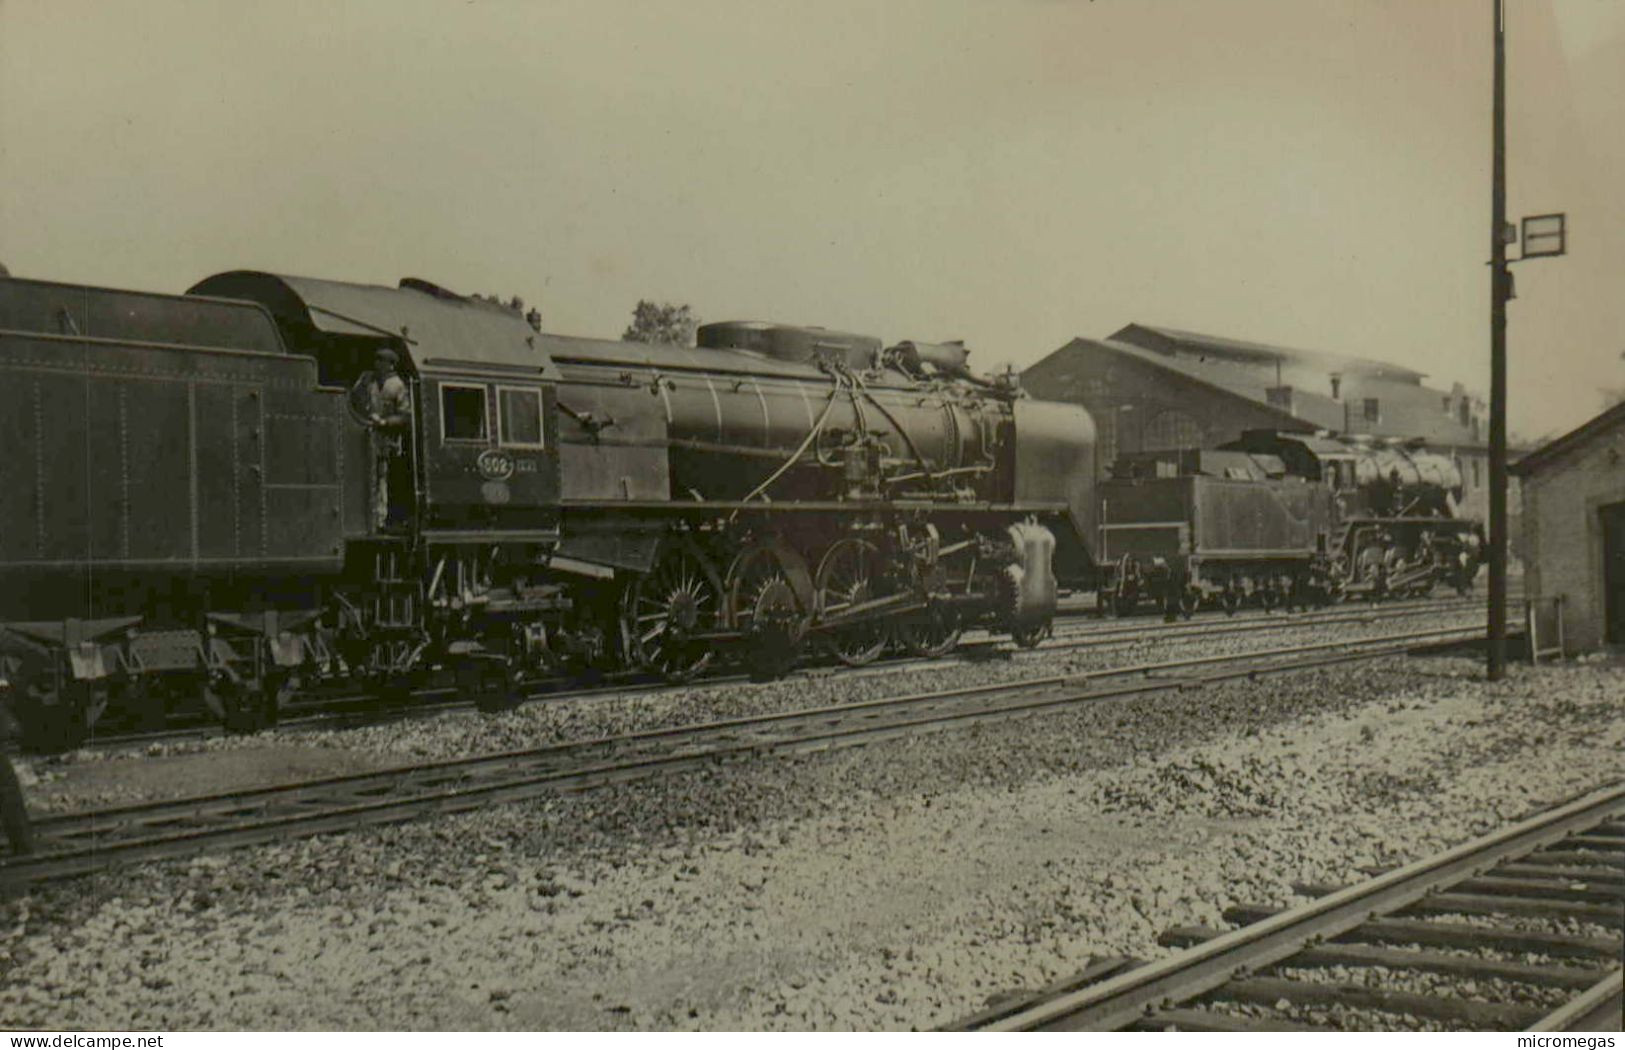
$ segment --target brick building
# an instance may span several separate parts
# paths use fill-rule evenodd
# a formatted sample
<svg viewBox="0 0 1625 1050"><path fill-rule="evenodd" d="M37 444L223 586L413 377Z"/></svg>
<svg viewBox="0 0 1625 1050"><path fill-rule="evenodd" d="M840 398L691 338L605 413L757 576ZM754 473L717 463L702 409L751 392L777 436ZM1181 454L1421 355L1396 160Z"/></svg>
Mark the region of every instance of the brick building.
<svg viewBox="0 0 1625 1050"><path fill-rule="evenodd" d="M1625 645L1625 406L1624 402L1522 458L1511 469L1521 480L1525 553L1525 592L1538 599L1563 598L1564 634L1568 651L1589 651L1605 644Z"/></svg>
<svg viewBox="0 0 1625 1050"><path fill-rule="evenodd" d="M1447 391L1423 385L1424 373L1383 361L1261 344L1137 323L1126 326L1105 339L1076 338L1022 373L1023 387L1041 396L1084 404L1095 418L1102 467L1120 453L1197 446L1210 447L1236 439L1243 429L1315 430L1423 440L1431 450L1456 458L1463 478L1462 514L1486 519L1488 475L1486 405L1457 384Z"/></svg>

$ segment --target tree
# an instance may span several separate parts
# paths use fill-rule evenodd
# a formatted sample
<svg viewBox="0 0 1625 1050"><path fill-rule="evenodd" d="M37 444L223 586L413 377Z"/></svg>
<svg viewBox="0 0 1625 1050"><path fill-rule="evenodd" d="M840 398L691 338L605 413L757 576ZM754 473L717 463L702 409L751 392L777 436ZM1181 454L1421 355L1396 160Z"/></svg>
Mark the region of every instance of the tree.
<svg viewBox="0 0 1625 1050"><path fill-rule="evenodd" d="M0 263L0 277L10 277L10 270L2 263Z"/></svg>
<svg viewBox="0 0 1625 1050"><path fill-rule="evenodd" d="M651 300L640 299L634 309L632 323L622 335L623 340L650 343L667 343L685 346L693 345L699 321L693 314L688 304L657 303Z"/></svg>

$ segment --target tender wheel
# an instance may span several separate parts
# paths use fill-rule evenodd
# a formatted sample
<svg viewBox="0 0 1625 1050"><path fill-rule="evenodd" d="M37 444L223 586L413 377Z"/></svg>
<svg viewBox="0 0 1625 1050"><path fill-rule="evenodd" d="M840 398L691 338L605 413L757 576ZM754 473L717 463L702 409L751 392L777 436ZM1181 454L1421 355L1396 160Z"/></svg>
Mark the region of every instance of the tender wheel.
<svg viewBox="0 0 1625 1050"><path fill-rule="evenodd" d="M1179 612L1183 619L1190 619L1200 603L1201 593L1196 587L1186 587L1181 592L1179 598Z"/></svg>
<svg viewBox="0 0 1625 1050"><path fill-rule="evenodd" d="M1228 587L1221 593L1221 606L1226 614L1233 616L1240 607L1242 598L1241 592L1233 587Z"/></svg>
<svg viewBox="0 0 1625 1050"><path fill-rule="evenodd" d="M1257 591L1260 606L1266 611L1272 611L1280 605L1280 592L1272 581L1260 586Z"/></svg>
<svg viewBox="0 0 1625 1050"><path fill-rule="evenodd" d="M10 761L0 755L0 832L15 854L24 855L31 853L35 847L33 826L27 811L22 788Z"/></svg>
<svg viewBox="0 0 1625 1050"><path fill-rule="evenodd" d="M202 686L202 699L206 707L230 733L251 733L261 729L260 690L258 684L223 676L210 676Z"/></svg>
<svg viewBox="0 0 1625 1050"><path fill-rule="evenodd" d="M133 678L113 687L110 705L121 721L142 732L157 732L165 728L168 720L166 706L167 690L162 685L143 678Z"/></svg>
<svg viewBox="0 0 1625 1050"><path fill-rule="evenodd" d="M1165 622L1171 623L1176 621L1182 614L1188 618L1190 613L1186 606L1193 590L1183 578L1173 578L1164 581L1161 587L1158 602L1162 609Z"/></svg>
<svg viewBox="0 0 1625 1050"><path fill-rule="evenodd" d="M915 656L929 658L940 657L952 651L958 643L963 630L956 619L936 607L909 614L895 621L896 638L901 648Z"/></svg>
<svg viewBox="0 0 1625 1050"><path fill-rule="evenodd" d="M21 728L21 743L25 750L40 753L55 753L75 749L84 743L107 706L109 693L106 682L69 680L62 670L46 670L26 678L14 692L13 701Z"/></svg>
<svg viewBox="0 0 1625 1050"><path fill-rule="evenodd" d="M716 571L698 547L686 539L665 543L651 574L635 579L622 594L620 621L624 649L629 664L670 681L686 681L703 670L713 657L710 643L691 636L716 630L723 603L723 589Z"/></svg>
<svg viewBox="0 0 1625 1050"><path fill-rule="evenodd" d="M817 619L823 620L839 616L846 610L873 600L882 595L883 559L879 548L867 540L859 538L845 538L832 545L823 557L815 577L815 607ZM884 651L888 641L887 618L877 615L835 628L823 634L823 643L837 659L850 666L861 666L870 663Z"/></svg>
<svg viewBox="0 0 1625 1050"><path fill-rule="evenodd" d="M261 688L261 724L267 727L274 726L279 720L282 708L296 696L301 684L298 674L284 668L274 668L266 673Z"/></svg>

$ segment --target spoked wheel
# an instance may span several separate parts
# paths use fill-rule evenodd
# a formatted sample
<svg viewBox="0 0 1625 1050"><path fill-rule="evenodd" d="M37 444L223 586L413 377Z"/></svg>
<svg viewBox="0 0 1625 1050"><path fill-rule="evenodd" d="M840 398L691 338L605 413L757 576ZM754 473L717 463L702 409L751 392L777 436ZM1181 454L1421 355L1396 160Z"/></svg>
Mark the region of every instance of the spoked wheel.
<svg viewBox="0 0 1625 1050"><path fill-rule="evenodd" d="M456 664L455 675L459 695L473 700L477 710L486 713L497 713L518 706L523 700L522 675L517 664L500 658L487 658L467 657Z"/></svg>
<svg viewBox="0 0 1625 1050"><path fill-rule="evenodd" d="M1242 596L1240 591L1233 587L1227 587L1221 595L1221 604L1224 611L1227 615L1234 615L1240 606Z"/></svg>
<svg viewBox="0 0 1625 1050"><path fill-rule="evenodd" d="M83 681L70 679L65 668L46 668L23 678L19 687L14 685L14 702L21 729L21 744L27 750L39 753L54 753L71 750L83 744L107 707L110 692L106 681Z"/></svg>
<svg viewBox="0 0 1625 1050"><path fill-rule="evenodd" d="M727 594L730 623L743 637L745 664L756 678L780 677L794 665L804 640L809 621L777 551L766 546L756 546L737 557L728 574Z"/></svg>
<svg viewBox="0 0 1625 1050"><path fill-rule="evenodd" d="M958 644L962 631L956 617L939 608L934 607L909 614L895 621L896 638L900 646L912 655L929 658L940 657L952 651Z"/></svg>
<svg viewBox="0 0 1625 1050"><path fill-rule="evenodd" d="M710 643L691 636L716 630L723 605L722 581L704 554L691 541L679 540L665 543L651 574L634 579L622 594L620 619L623 643L628 661L641 669L671 681L685 681L702 671L713 657Z"/></svg>
<svg viewBox="0 0 1625 1050"><path fill-rule="evenodd" d="M1158 604L1162 607L1164 623L1173 623L1178 619L1180 598L1178 590L1170 588L1161 595Z"/></svg>
<svg viewBox="0 0 1625 1050"><path fill-rule="evenodd" d="M6 757L0 755L0 831L15 854L24 855L34 852L35 844L33 826L27 810L21 785L10 762Z"/></svg>
<svg viewBox="0 0 1625 1050"><path fill-rule="evenodd" d="M226 730L235 733L251 733L261 728L258 690L254 682L225 675L211 675L204 680L201 690L201 698L204 704Z"/></svg>
<svg viewBox="0 0 1625 1050"><path fill-rule="evenodd" d="M1256 591L1259 597L1260 606L1266 611L1271 611L1280 605L1280 593L1273 582L1262 584Z"/></svg>
<svg viewBox="0 0 1625 1050"><path fill-rule="evenodd" d="M883 565L880 549L866 539L850 537L839 540L831 546L822 559L815 577L815 604L817 619L823 620L840 616L844 611L881 597ZM837 659L850 666L861 666L870 663L884 651L888 640L887 618L880 616L872 616L828 630L823 637L824 644Z"/></svg>
<svg viewBox="0 0 1625 1050"><path fill-rule="evenodd" d="M162 684L145 678L136 677L112 687L110 705L122 722L142 732L154 732L162 730L167 724L166 700L169 692Z"/></svg>
<svg viewBox="0 0 1625 1050"><path fill-rule="evenodd" d="M1165 580L1160 590L1159 601L1163 611L1165 622L1173 622L1181 616L1188 619L1194 609L1199 592L1190 584L1188 576L1178 575Z"/></svg>
<svg viewBox="0 0 1625 1050"><path fill-rule="evenodd" d="M300 677L290 669L278 667L266 672L262 686L262 720L264 725L273 726L278 722L282 708L296 696L302 684Z"/></svg>

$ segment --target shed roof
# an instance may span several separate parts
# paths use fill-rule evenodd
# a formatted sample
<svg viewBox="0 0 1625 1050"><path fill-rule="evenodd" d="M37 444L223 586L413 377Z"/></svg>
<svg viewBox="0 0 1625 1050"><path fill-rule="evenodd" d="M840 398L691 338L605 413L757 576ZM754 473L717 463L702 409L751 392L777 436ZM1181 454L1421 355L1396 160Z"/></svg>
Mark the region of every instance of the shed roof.
<svg viewBox="0 0 1625 1050"><path fill-rule="evenodd" d="M1349 355L1342 355L1260 343L1188 331L1164 326L1131 323L1112 335L1113 340L1138 342L1137 335L1148 333L1163 340L1216 355L1259 363L1286 361L1313 364L1333 371L1337 370L1418 382L1427 374L1389 362Z"/></svg>
<svg viewBox="0 0 1625 1050"><path fill-rule="evenodd" d="M322 333L400 340L417 362L440 361L530 368L556 378L558 371L542 347L537 333L519 314L499 306L459 295L410 277L391 287L251 271L231 271L206 278L189 289L189 293L254 300L266 306L281 324L307 325Z"/></svg>
<svg viewBox="0 0 1625 1050"><path fill-rule="evenodd" d="M1027 370L1031 371L1055 358L1083 351L1107 352L1131 359L1158 371L1178 376L1210 392L1247 400L1254 409L1277 417L1282 430L1305 431L1313 429L1313 424L1255 396L1254 390L1221 381L1204 370L1190 367L1184 362L1133 344L1110 339L1077 337Z"/></svg>
<svg viewBox="0 0 1625 1050"><path fill-rule="evenodd" d="M1345 383L1345 400L1337 400L1289 381L1303 378L1301 370L1309 360L1348 368L1348 362L1364 359L1339 358L1132 323L1110 338L1096 342L1286 412L1316 428L1422 439L1435 446L1483 448L1485 441L1451 414L1441 411L1441 396L1454 402L1459 395L1433 389L1413 380L1423 374L1378 362L1366 362L1353 388ZM1265 365L1278 350L1286 362L1295 362L1301 369L1296 377L1288 373L1290 409L1271 400L1272 377ZM1374 398L1379 403L1380 421L1372 423L1362 417L1363 401ZM1165 349L1158 341L1165 339L1178 344L1177 349ZM1222 346L1242 349L1235 353L1213 348Z"/></svg>
<svg viewBox="0 0 1625 1050"><path fill-rule="evenodd" d="M1520 476L1525 476L1544 469L1568 453L1607 433L1615 427L1625 427L1625 402L1621 402L1569 432L1539 447L1510 466L1510 472Z"/></svg>

